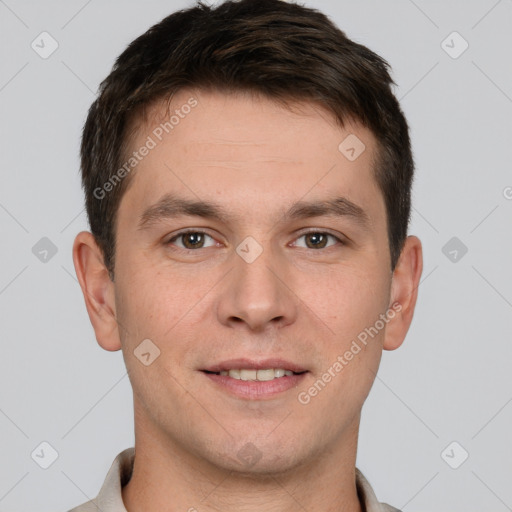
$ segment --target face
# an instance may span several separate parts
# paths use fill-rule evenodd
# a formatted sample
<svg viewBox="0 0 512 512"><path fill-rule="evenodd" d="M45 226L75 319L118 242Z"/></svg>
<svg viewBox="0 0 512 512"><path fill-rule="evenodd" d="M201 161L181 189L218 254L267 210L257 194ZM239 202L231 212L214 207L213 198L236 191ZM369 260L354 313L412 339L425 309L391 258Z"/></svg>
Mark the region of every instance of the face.
<svg viewBox="0 0 512 512"><path fill-rule="evenodd" d="M170 120L163 104L154 106L132 142L139 159L119 208L114 291L120 343L133 388L137 430L159 439L175 449L229 470L249 468L253 472L286 471L344 446L357 430L361 408L372 386L381 355L393 296L385 207L371 168L377 142L370 131L355 123L340 129L328 113L310 104L295 105L293 112L265 98L197 91L183 91L171 102L172 128L161 126Z"/></svg>

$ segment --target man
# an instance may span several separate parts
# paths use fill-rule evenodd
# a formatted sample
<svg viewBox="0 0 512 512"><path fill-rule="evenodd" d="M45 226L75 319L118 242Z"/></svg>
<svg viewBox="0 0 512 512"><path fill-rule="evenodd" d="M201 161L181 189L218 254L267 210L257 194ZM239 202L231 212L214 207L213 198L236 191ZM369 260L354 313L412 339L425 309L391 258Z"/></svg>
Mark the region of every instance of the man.
<svg viewBox="0 0 512 512"><path fill-rule="evenodd" d="M407 234L413 166L407 123L393 94L386 61L365 47L351 41L320 12L277 0L243 0L210 7L202 5L172 14L129 45L117 61L90 110L84 129L81 152L83 182L91 231L78 234L73 249L75 267L98 343L106 350L122 350L134 394L135 447L118 455L96 500L75 508L74 512L259 511L387 512L399 510L378 502L372 487L355 465L361 409L375 378L383 351L400 347L412 320L422 268L421 242Z"/></svg>

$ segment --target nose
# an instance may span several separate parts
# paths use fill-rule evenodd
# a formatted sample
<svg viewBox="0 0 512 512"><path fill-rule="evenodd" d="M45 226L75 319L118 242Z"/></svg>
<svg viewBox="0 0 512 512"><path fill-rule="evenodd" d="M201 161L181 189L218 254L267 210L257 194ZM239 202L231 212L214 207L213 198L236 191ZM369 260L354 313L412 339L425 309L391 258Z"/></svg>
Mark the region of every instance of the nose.
<svg viewBox="0 0 512 512"><path fill-rule="evenodd" d="M284 263L280 265L278 261L272 259L270 251L264 251L256 260L249 263L235 253L234 258L234 269L227 275L221 292L218 297L217 314L220 323L231 328L259 331L283 327L291 324L296 320L298 300L293 291L289 270Z"/></svg>

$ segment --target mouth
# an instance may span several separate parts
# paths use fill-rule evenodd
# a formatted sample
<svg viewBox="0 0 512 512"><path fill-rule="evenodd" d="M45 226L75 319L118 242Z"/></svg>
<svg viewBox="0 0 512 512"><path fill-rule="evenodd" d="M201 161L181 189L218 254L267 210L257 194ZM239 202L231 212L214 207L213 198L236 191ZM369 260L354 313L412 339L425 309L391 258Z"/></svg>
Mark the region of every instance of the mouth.
<svg viewBox="0 0 512 512"><path fill-rule="evenodd" d="M295 375L299 375L306 372L295 372L281 368L253 369L247 369L233 369L216 372L212 372L204 369L205 373L223 376L228 376L233 379L245 381L256 381L263 382L290 376Z"/></svg>
<svg viewBox="0 0 512 512"><path fill-rule="evenodd" d="M220 363L201 370L216 386L227 392L240 398L249 399L263 399L272 398L283 392L296 387L309 371L294 363L278 359L269 359L262 361L253 361L246 359L238 359Z"/></svg>

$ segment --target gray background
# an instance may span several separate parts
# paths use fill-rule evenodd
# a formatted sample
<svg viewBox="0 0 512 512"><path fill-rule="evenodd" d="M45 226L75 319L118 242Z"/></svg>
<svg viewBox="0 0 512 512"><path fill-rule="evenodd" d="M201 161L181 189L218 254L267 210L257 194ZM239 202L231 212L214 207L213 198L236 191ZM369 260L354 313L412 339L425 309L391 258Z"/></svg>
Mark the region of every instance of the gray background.
<svg viewBox="0 0 512 512"><path fill-rule="evenodd" d="M510 366L512 355L512 236L512 4L511 0L433 1L418 0L360 1L312 0L306 3L327 12L350 37L372 48L391 63L399 97L411 127L417 170L411 231L423 240L425 261L416 314L407 340L398 351L384 353L380 371L363 411L358 462L381 500L408 511L512 511L512 386ZM0 363L0 511L63 511L95 496L116 454L134 442L131 393L121 354L105 352L96 343L74 271L70 249L76 232L87 228L78 171L79 138L86 113L100 81L108 74L115 58L131 40L172 11L191 5L191 1L42 1L0 0L0 127L1 153L0 222L2 235L0 277L1 352ZM58 42L59 48L45 60L30 47L45 30ZM47 470L40 467L52 453L39 444L46 440L58 453L58 458ZM43 254L38 243L42 237L50 238L58 253ZM469 48L458 56L466 40ZM459 239L443 250L452 237Z"/></svg>

